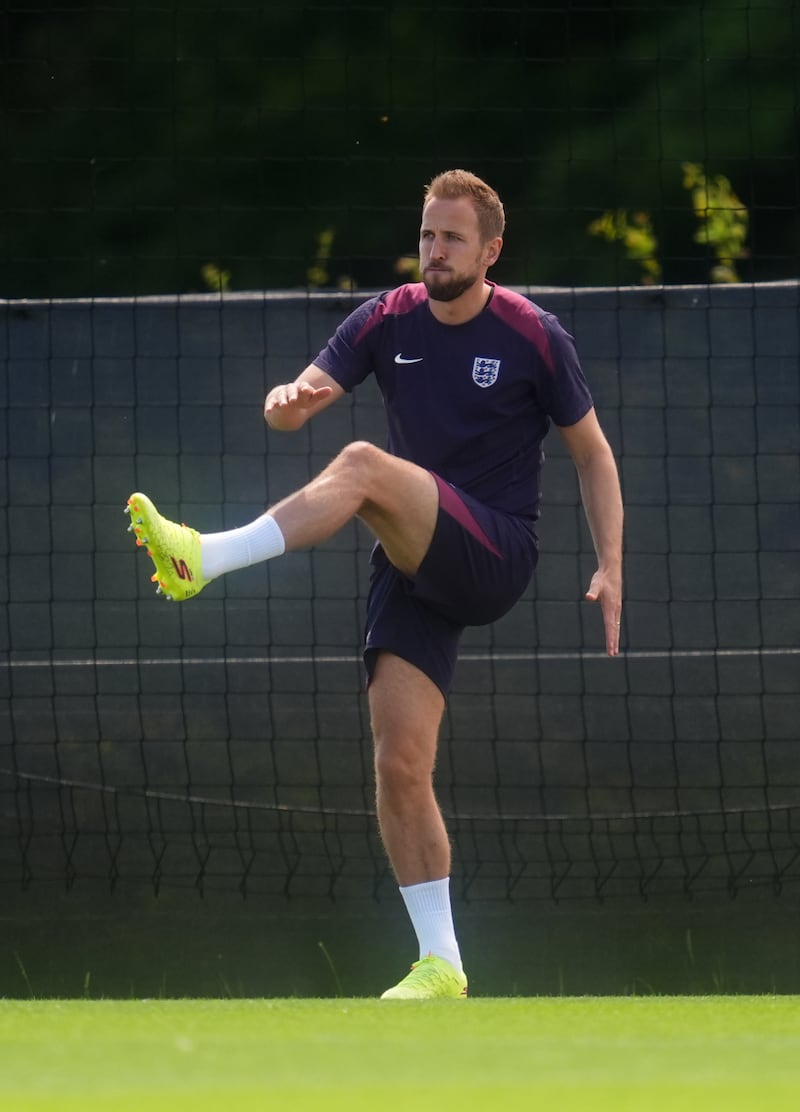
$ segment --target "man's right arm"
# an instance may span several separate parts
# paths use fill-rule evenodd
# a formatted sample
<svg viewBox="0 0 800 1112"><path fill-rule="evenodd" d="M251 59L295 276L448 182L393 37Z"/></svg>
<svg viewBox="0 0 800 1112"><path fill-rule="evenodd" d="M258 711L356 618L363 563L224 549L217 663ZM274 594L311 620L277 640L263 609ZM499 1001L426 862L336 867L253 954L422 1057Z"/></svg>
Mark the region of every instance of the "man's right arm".
<svg viewBox="0 0 800 1112"><path fill-rule="evenodd" d="M264 416L269 428L280 431L295 431L301 428L308 420L340 398L346 392L333 378L315 364L311 364L291 383L275 386L267 395L264 407Z"/></svg>

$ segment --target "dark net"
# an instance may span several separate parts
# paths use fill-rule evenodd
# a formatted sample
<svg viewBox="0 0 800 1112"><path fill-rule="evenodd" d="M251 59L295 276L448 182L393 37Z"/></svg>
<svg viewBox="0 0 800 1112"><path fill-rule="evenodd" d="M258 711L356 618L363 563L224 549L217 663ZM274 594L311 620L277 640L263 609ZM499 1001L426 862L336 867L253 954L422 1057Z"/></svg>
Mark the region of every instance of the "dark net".
<svg viewBox="0 0 800 1112"><path fill-rule="evenodd" d="M243 523L312 475L353 436L383 442L383 409L369 385L295 435L266 434L260 404L269 381L310 360L351 303L348 297L210 296L204 298L6 305L6 509L0 773L2 880L11 886L103 880L341 896L380 891L390 882L374 825L370 743L359 650L370 538L354 523L323 547L230 575L185 604L170 604L154 596L148 559L134 549L122 510L129 490L147 489L167 513L207 531ZM781 887L800 880L800 761L798 757L798 285L545 293L537 297L576 334L600 414L619 460L627 509L624 656L604 657L599 611L581 601L593 564L572 464L554 439L547 446L539 569L529 593L501 623L468 632L442 735L437 785L455 843L458 885L469 898L495 900Z"/></svg>

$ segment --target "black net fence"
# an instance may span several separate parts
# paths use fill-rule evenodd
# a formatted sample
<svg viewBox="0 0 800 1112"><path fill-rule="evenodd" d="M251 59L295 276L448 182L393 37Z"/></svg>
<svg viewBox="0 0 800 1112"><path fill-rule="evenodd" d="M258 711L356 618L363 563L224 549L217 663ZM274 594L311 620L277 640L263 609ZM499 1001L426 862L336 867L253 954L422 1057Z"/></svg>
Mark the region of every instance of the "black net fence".
<svg viewBox="0 0 800 1112"><path fill-rule="evenodd" d="M208 295L197 298L12 303L5 308L4 478L0 770L0 878L10 887L99 881L342 897L392 888L374 822L371 753L360 655L370 538L353 523L328 544L228 576L180 606L154 596L147 559L132 546L123 509L129 490L150 489L165 512L208 532L244 522L307 479L353 437L384 441L381 401L367 386L294 436L267 435L260 409L265 388L311 358L351 303L350 296ZM455 843L457 884L465 897L493 901L783 889L800 881L798 459L798 284L543 292L539 299L575 333L601 416L620 463L627 513L624 653L616 661L603 656L599 613L581 601L594 559L571 463L555 440L547 445L540 564L530 592L501 623L468 632L442 736L436 783Z"/></svg>

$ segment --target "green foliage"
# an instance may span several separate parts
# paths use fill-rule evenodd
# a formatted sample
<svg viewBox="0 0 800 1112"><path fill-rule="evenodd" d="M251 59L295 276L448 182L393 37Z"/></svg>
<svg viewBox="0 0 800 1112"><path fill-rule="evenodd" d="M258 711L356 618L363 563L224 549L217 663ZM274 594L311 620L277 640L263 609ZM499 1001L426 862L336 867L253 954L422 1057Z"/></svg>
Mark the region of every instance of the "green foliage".
<svg viewBox="0 0 800 1112"><path fill-rule="evenodd" d="M402 255L395 260L394 267L394 271L400 278L402 282L418 282L422 279L418 256L406 255Z"/></svg>
<svg viewBox="0 0 800 1112"><path fill-rule="evenodd" d="M618 209L614 211L608 211L587 226L589 234L600 237L610 242L619 242L624 246L626 258L637 262L641 268L640 283L649 285L659 283L661 276L661 265L657 257L658 240L654 234L652 220L649 213L641 211L634 213L629 220L626 209Z"/></svg>
<svg viewBox="0 0 800 1112"><path fill-rule="evenodd" d="M708 178L701 164L685 162L683 166L683 187L691 192L693 211L700 225L694 236L694 241L712 248L717 260L709 272L713 283L734 283L740 280L734 262L750 256L745 244L749 223L748 210L735 193L728 178L722 175ZM654 284L661 279L661 265L656 256L658 245L650 214L641 210L630 217L624 208L605 212L587 226L588 233L612 243L622 243L626 258L641 265L641 284Z"/></svg>
<svg viewBox="0 0 800 1112"><path fill-rule="evenodd" d="M336 233L332 226L324 229L318 234L314 261L306 272L306 282L309 289L313 290L329 287L333 284L330 272L333 245ZM356 289L356 284L349 275L339 275L336 280L335 285L337 289L345 291Z"/></svg>
<svg viewBox="0 0 800 1112"><path fill-rule="evenodd" d="M707 177L701 164L683 163L683 187L691 192L692 206L700 225L694 237L695 242L711 247L718 261L711 269L712 282L721 283L734 283L740 281L734 262L748 257L749 253L744 245L748 234L748 211L733 190L727 177L720 175L711 178Z"/></svg>
<svg viewBox="0 0 800 1112"><path fill-rule="evenodd" d="M228 292L231 287L231 272L220 268L216 264L208 263L201 268L201 275L208 290L221 293Z"/></svg>
<svg viewBox="0 0 800 1112"><path fill-rule="evenodd" d="M330 260L335 234L335 228L329 227L322 230L318 235L314 262L308 269L306 275L308 287L313 290L330 285L330 279L328 265Z"/></svg>

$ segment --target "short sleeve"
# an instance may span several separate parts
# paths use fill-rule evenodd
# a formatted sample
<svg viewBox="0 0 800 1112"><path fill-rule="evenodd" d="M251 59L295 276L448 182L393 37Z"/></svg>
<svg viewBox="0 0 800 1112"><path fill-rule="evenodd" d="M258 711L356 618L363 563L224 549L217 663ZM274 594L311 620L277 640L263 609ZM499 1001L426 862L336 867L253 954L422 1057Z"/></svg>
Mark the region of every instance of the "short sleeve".
<svg viewBox="0 0 800 1112"><path fill-rule="evenodd" d="M366 379L373 369L372 347L370 339L381 316L382 303L379 297L370 299L347 316L313 362L328 374L348 392Z"/></svg>
<svg viewBox="0 0 800 1112"><path fill-rule="evenodd" d="M548 339L549 351L549 372L543 385L546 396L543 400L546 411L555 424L565 427L575 424L592 408L593 402L589 387L580 364L573 337L566 331L554 315L545 313L540 319Z"/></svg>

